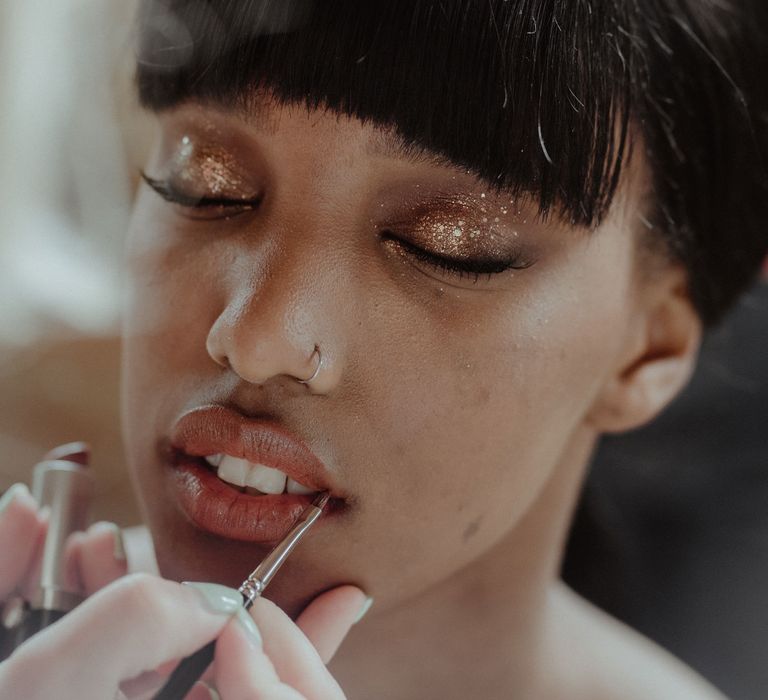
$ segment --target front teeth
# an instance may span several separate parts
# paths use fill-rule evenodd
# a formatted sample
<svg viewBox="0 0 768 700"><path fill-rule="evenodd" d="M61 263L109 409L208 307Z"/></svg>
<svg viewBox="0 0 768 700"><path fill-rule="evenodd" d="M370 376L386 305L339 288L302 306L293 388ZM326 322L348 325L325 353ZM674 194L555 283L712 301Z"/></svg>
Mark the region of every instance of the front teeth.
<svg viewBox="0 0 768 700"><path fill-rule="evenodd" d="M250 464L246 460L228 456L224 456L220 461L218 468L218 474L219 478L228 483L241 487L245 486Z"/></svg>
<svg viewBox="0 0 768 700"><path fill-rule="evenodd" d="M305 495L315 493L315 491L297 482L291 478L287 479L286 489L287 493L292 494Z"/></svg>
<svg viewBox="0 0 768 700"><path fill-rule="evenodd" d="M217 469L217 474L219 478L226 482L239 487L250 487L266 494L280 494L286 491L291 494L310 494L316 492L288 477L282 472L264 465L251 463L246 460L227 455L217 454L205 457L206 462Z"/></svg>
<svg viewBox="0 0 768 700"><path fill-rule="evenodd" d="M246 486L257 489L263 493L272 494L281 494L285 490L287 477L283 472L259 464L251 465L246 478Z"/></svg>

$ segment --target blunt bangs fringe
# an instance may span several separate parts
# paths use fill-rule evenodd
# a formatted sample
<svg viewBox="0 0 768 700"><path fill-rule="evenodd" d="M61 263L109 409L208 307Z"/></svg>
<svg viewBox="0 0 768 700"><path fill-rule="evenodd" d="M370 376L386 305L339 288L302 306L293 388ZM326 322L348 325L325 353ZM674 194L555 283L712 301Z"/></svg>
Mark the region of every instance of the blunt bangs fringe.
<svg viewBox="0 0 768 700"><path fill-rule="evenodd" d="M543 215L553 213L574 225L598 226L611 203L632 144L642 147L653 176L653 208L646 217L673 257L688 268L691 297L705 323L714 323L754 277L768 246L764 223L768 216L766 64L766 12L756 0L624 0L143 0L138 20L137 88L142 106L159 112L192 100L248 110L256 96L265 92L280 102L330 110L396 131L409 146L442 155L498 188L536 197Z"/></svg>
<svg viewBox="0 0 768 700"><path fill-rule="evenodd" d="M563 13L561 3L526 0L522 2L476 1L427 2L416 0L343 0L316 2L309 0L230 0L215 2L156 0L145 2L141 18L138 81L141 104L157 111L193 99L244 108L257 90L267 90L281 102L324 108L396 130L408 146L435 152L474 172L492 186L535 195L545 213L555 205L572 222L593 226L605 212L617 183L627 116L623 57L617 53L607 14L593 11L589 3L571 0Z"/></svg>

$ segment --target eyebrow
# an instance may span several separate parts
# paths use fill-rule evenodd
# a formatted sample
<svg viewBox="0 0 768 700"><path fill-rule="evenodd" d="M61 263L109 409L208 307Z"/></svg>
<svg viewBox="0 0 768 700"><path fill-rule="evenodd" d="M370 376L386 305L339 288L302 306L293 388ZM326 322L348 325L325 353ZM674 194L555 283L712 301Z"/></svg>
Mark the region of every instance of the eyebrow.
<svg viewBox="0 0 768 700"><path fill-rule="evenodd" d="M366 155L374 157L405 160L411 163L419 165L427 165L460 170L461 166L442 154L414 141L407 140L392 128L377 128L366 148Z"/></svg>

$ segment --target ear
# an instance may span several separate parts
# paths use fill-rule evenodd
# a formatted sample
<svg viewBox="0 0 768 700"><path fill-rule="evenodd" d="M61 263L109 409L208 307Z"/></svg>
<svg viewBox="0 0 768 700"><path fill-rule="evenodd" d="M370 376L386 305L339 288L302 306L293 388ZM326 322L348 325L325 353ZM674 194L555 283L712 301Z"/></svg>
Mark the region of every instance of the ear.
<svg viewBox="0 0 768 700"><path fill-rule="evenodd" d="M650 421L668 405L689 381L694 369L703 332L701 321L690 299L685 271L680 266L670 266L655 273L653 279L646 282L647 287L638 316L629 328L620 361L596 399L588 415L588 423L600 433L623 432L640 426Z"/></svg>

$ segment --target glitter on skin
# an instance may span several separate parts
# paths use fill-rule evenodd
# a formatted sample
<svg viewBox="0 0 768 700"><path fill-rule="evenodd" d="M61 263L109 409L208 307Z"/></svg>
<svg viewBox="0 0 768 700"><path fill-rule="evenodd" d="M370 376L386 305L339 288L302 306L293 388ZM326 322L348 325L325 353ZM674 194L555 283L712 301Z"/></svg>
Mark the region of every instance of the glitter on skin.
<svg viewBox="0 0 768 700"><path fill-rule="evenodd" d="M496 206L491 198L487 198L486 193L442 197L413 206L415 224L408 226L408 232L414 243L438 254L456 258L467 258L475 256L506 258L515 247L509 244L518 233L507 229L518 222L506 203ZM493 215L490 225L488 213Z"/></svg>
<svg viewBox="0 0 768 700"><path fill-rule="evenodd" d="M520 211L514 211L515 200L504 201L483 192L477 193L446 195L420 201L412 207L412 218L402 221L396 228L404 228L413 243L436 254L459 259L476 257L507 259L517 248L517 231L510 230L520 222ZM198 139L186 132L177 140L171 160L171 177L184 190L200 196L237 199L250 197L254 194L240 164L230 150L219 146L205 138Z"/></svg>

